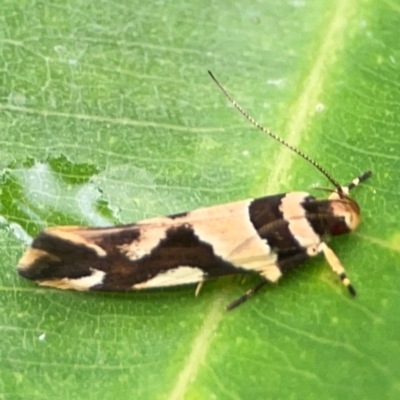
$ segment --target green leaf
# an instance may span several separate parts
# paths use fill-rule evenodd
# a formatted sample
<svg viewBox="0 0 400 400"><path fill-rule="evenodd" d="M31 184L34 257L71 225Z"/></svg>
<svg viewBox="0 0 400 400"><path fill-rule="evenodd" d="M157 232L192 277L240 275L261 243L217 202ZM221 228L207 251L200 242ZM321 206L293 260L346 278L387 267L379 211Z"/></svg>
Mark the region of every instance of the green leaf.
<svg viewBox="0 0 400 400"><path fill-rule="evenodd" d="M203 2L117 2L99 1L37 2L4 0L0 12L2 77L0 109L2 254L0 304L0 399L104 399L127 398L150 399L300 399L398 399L400 395L398 288L400 284L399 179L400 162L399 79L400 46L397 34L400 8L396 1L291 1ZM65 224L99 225L131 222L140 219L277 192L329 186L324 177L307 163L258 131L233 110L206 74L209 68L251 115L319 162L343 184L370 168L374 177L353 192L362 209L363 220L357 233L332 240L332 247L343 262L360 296L352 300L321 257L306 263L229 314L223 308L257 282L257 277L245 280L229 277L207 283L197 299L193 287L124 294L75 293L41 288L17 276L15 266L31 238L46 226Z"/></svg>

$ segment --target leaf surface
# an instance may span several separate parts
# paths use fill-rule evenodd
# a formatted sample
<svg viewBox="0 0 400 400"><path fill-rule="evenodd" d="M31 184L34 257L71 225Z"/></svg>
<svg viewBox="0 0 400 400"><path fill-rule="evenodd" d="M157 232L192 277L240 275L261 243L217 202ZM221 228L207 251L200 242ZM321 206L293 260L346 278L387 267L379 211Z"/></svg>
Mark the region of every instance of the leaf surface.
<svg viewBox="0 0 400 400"><path fill-rule="evenodd" d="M2 259L0 281L0 397L6 399L104 399L127 398L154 399L275 399L400 398L398 289L400 285L399 180L400 161L399 112L400 93L398 24L400 8L395 1L278 2L251 1L228 4L214 1L118 2L70 0L66 2L15 2L5 0L0 13L2 76L0 111ZM321 163L338 181L346 183L369 168L375 175L353 193L361 207L363 220L357 233L334 239L331 245L343 262L360 296L351 300L321 257L308 262L234 311L226 314L224 307L257 282L257 277L244 280L228 277L207 283L197 299L193 287L125 294L78 293L44 289L17 276L15 266L32 237L46 226L70 224L109 225L291 190L310 191L312 186L327 187L328 183L315 169L251 126L231 108L205 72L211 69L241 105L255 118Z"/></svg>

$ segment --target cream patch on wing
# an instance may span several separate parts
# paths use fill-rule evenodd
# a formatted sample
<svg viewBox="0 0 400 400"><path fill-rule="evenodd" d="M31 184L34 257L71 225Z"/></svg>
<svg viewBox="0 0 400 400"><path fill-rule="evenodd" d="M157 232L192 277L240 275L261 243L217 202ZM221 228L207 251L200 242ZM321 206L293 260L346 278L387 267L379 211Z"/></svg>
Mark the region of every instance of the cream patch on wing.
<svg viewBox="0 0 400 400"><path fill-rule="evenodd" d="M20 259L18 264L17 269L22 272L31 268L34 264L42 259L54 261L60 261L60 258L55 255L48 252L44 250L33 248L29 248Z"/></svg>
<svg viewBox="0 0 400 400"><path fill-rule="evenodd" d="M148 281L133 285L131 289L145 289L161 287L173 286L177 286L186 284L197 283L204 280L208 276L202 269L194 267L180 266L175 268L164 271L159 273Z"/></svg>
<svg viewBox="0 0 400 400"><path fill-rule="evenodd" d="M131 243L118 246L122 253L126 255L130 260L134 261L140 259L149 254L159 245L161 241L165 239L168 228L169 222L167 218L157 218L157 222L151 223L152 220L148 220L142 223L138 223L137 227L140 231L140 235L138 239L131 242Z"/></svg>
<svg viewBox="0 0 400 400"><path fill-rule="evenodd" d="M42 286L48 286L66 290L67 289L72 289L80 291L85 291L103 283L106 272L97 269L91 268L90 267L91 275L82 277L74 279L68 278L63 278L55 280L41 280L37 283Z"/></svg>
<svg viewBox="0 0 400 400"><path fill-rule="evenodd" d="M44 233L50 236L52 236L79 246L84 246L95 251L98 257L105 257L107 254L105 250L91 241L85 239L84 232L90 232L91 230L80 227L72 226L59 226L45 229Z"/></svg>
<svg viewBox="0 0 400 400"><path fill-rule="evenodd" d="M253 200L247 200L195 211L188 214L188 223L191 223L191 218L197 222L192 224L195 235L202 241L212 245L214 253L226 261L238 267L259 273L269 280L274 282L278 280L281 275L281 271L276 264L277 256L274 252L272 252L266 241L260 238L250 219L249 212L249 206ZM200 213L205 217L199 218Z"/></svg>
<svg viewBox="0 0 400 400"><path fill-rule="evenodd" d="M301 246L307 249L307 254L311 256L316 255L319 251L318 246L321 241L320 237L315 232L306 217L306 211L301 204L309 194L305 192L290 192L281 200L281 204L279 208L283 215L283 217L288 223L289 231Z"/></svg>

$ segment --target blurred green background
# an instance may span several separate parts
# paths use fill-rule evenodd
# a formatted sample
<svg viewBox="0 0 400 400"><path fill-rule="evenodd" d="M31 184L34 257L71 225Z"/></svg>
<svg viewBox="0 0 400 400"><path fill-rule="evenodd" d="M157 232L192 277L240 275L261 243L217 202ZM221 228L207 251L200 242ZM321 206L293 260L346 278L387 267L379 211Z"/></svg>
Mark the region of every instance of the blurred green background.
<svg viewBox="0 0 400 400"><path fill-rule="evenodd" d="M396 399L400 398L399 302L400 273L399 190L400 150L399 127L400 79L399 2L391 1L219 1L19 1L3 0L0 12L0 144L1 182L0 186L2 258L0 280L0 399L267 399ZM259 280L255 277L244 279L228 277L207 283L197 299L193 287L126 294L77 293L41 288L16 276L15 265L33 236L46 226L65 224L107 225L290 190L312 190L312 186L328 187L326 179L306 163L252 127L227 102L206 74L210 68L251 115L325 166L335 179L345 183L369 168L375 176L353 193L362 208L363 221L356 234L334 239L331 244L345 266L360 296L352 300L322 258L310 261L230 314L223 308Z"/></svg>

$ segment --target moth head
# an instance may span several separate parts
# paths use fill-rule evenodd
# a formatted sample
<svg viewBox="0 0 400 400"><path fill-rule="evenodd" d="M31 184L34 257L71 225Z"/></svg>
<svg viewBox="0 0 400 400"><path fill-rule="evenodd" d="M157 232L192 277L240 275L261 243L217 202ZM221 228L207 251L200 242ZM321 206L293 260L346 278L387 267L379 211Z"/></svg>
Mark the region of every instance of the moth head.
<svg viewBox="0 0 400 400"><path fill-rule="evenodd" d="M329 230L332 235L339 235L350 232L355 230L359 224L360 220L360 208L357 202L348 196L347 192L341 191L343 192L333 191L329 197L330 205L332 214L334 218L329 222Z"/></svg>

